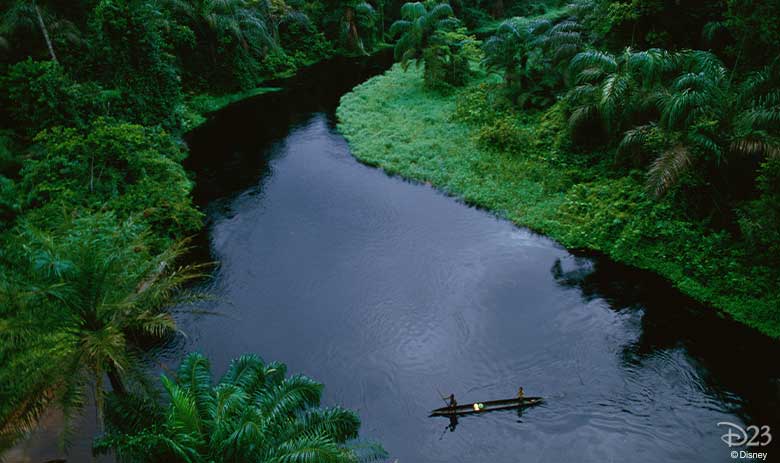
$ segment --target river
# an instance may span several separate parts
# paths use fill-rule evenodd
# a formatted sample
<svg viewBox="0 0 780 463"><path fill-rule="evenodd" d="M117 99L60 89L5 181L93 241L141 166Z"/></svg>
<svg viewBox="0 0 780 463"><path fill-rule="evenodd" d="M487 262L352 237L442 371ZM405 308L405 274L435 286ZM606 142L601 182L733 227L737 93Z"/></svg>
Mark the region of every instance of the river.
<svg viewBox="0 0 780 463"><path fill-rule="evenodd" d="M192 167L198 174L198 196L207 211L210 256L220 263L206 289L218 298L208 308L223 315L192 317L181 321L188 336L181 349L203 351L220 372L230 359L248 351L287 363L291 371L309 375L326 384L325 403L356 409L363 420L362 436L380 441L398 462L630 461L635 462L732 461L717 423L778 425L778 345L749 330L717 316L687 299L657 277L593 256L573 255L554 242L446 196L425 185L411 183L358 163L337 128L334 114L340 95L382 66L340 61L316 67L281 93L262 96L227 109L191 137ZM428 411L442 405L439 394L455 393L460 402L511 397L520 385L547 403L521 412L501 412L461 418L453 431L447 418L428 418Z"/></svg>
<svg viewBox="0 0 780 463"><path fill-rule="evenodd" d="M287 364L290 371L308 375L326 384L324 404L357 409L362 421L362 437L381 442L397 462L728 462L731 450L720 438L727 430L716 423L768 425L780 435L778 344L693 303L657 277L592 255L572 254L554 242L442 194L428 186L404 181L357 162L337 129L334 113L340 97L356 84L387 67L385 59L340 60L315 66L300 77L284 83L288 90L252 98L221 111L188 138L192 154L187 166L197 173L197 197L207 213L208 227L203 242L203 258L220 262L204 289L216 297L204 307L221 315L184 315L179 322L186 335L162 354L162 360L174 367L185 351L196 350L207 354L219 374L231 359L249 351ZM442 405L439 394L454 393L461 403L512 397L521 385L528 395L544 396L546 403L529 409L462 417L453 430L448 419L427 417L430 410Z"/></svg>

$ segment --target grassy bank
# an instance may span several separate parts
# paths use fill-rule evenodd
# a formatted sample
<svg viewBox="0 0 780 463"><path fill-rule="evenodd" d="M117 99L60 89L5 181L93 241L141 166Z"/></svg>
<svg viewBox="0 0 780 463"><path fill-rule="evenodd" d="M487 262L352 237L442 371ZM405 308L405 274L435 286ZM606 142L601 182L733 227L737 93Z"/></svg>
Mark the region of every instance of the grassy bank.
<svg viewBox="0 0 780 463"><path fill-rule="evenodd" d="M561 139L566 136L565 121L559 104L540 114L518 115L491 107L490 92L483 91L489 80L483 75L468 88L447 96L424 90L420 72L411 68L406 74L397 65L383 76L375 77L344 96L338 111L340 127L358 160L406 178L430 184L473 205L486 208L511 221L554 238L568 248L585 248L603 252L616 260L661 274L685 293L770 336L780 338L780 283L776 269L754 266L739 244L727 234L706 229L689 220L669 199L660 202L645 195L644 178L639 172L621 176L612 175L598 165L591 165L585 156L566 152Z"/></svg>

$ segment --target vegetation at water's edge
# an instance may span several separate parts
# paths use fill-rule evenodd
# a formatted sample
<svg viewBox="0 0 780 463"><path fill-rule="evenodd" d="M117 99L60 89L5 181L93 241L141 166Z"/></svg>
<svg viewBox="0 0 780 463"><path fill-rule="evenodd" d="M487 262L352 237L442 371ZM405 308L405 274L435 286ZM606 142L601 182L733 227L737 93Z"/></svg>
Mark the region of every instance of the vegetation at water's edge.
<svg viewBox="0 0 780 463"><path fill-rule="evenodd" d="M236 102L271 92L278 91L282 88L276 87L258 87L253 89L218 95L213 95L206 93L201 93L193 95L185 99L187 108L183 115L183 130L190 131L206 122L208 114L218 111Z"/></svg>
<svg viewBox="0 0 780 463"><path fill-rule="evenodd" d="M360 423L357 413L339 408L319 408L323 386L304 375L286 376L286 365L279 362L266 363L256 355L244 355L234 360L217 384L213 385L212 374L208 358L194 352L184 359L173 378L163 376L161 382L168 399L165 405L145 396L111 397L110 414L107 418L107 432L97 440L95 448L98 453L115 452L121 462L153 463L217 461L318 463L322 462L345 463L367 462L386 457L384 450L377 444L356 442Z"/></svg>
<svg viewBox="0 0 780 463"><path fill-rule="evenodd" d="M561 140L567 137L567 118L560 103L545 110L518 114L494 96L501 83L482 74L463 90L444 94L426 90L421 70L403 71L398 64L392 70L361 85L343 97L338 112L340 127L358 160L398 175L430 184L465 201L496 212L519 225L547 234L569 248L587 248L601 251L620 261L662 274L685 293L724 310L738 320L777 338L780 334L780 283L776 269L754 262L741 244L723 231L714 231L690 219L669 197L659 202L646 192L644 175L634 170L626 175L613 175L602 164L592 164L587 155L565 151Z"/></svg>
<svg viewBox="0 0 780 463"><path fill-rule="evenodd" d="M93 0L78 2L12 0L0 2L0 330L0 453L37 427L39 417L48 407L60 407L66 422L62 442L67 445L72 417L80 415L90 396L96 401L99 422L115 402L105 402L107 392L124 397L150 390L142 368L151 346L168 340L178 332L170 307L193 302L184 287L205 272L200 267L182 266L177 262L187 249L186 238L202 229L203 214L192 202L193 176L181 166L188 153L181 134L203 123L206 115L238 100L276 90L262 85L270 80L290 76L303 67L337 55L366 55L382 46L385 39L385 4L344 0L321 2L237 0Z"/></svg>
<svg viewBox="0 0 780 463"><path fill-rule="evenodd" d="M398 69L361 87L343 101L342 126L360 158L395 173L425 181L556 238L568 246L591 248L666 276L682 290L771 335L780 337L780 63L775 46L780 40L778 3L737 0L704 3L614 0L581 0L568 7L563 0L459 0L404 3L392 0L90 0L79 2L6 0L0 11L0 432L0 450L11 445L32 429L46 407L59 406L67 419L82 412L88 393L96 400L99 421L139 393L156 391L142 372L149 345L166 341L178 331L169 307L197 299L184 288L204 270L176 264L189 236L201 229L203 214L192 202L193 177L181 165L187 153L180 134L203 122L205 113L265 90L262 83L337 54L366 55L393 40L395 56L408 73ZM194 397L186 408L171 407L172 418L125 431L127 437L177 440L181 410L194 412ZM197 387L204 397L235 385L205 386ZM235 458L226 452L207 457L223 461ZM187 395L179 390L169 397L171 403ZM199 459L201 449L181 460ZM346 433L329 436L339 444ZM248 436L250 447L263 436Z"/></svg>

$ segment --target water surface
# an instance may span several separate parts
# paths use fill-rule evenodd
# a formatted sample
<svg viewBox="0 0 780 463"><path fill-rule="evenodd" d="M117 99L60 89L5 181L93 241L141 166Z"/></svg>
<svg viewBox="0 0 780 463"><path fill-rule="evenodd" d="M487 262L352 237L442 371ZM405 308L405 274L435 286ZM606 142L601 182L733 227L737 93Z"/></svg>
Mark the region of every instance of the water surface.
<svg viewBox="0 0 780 463"><path fill-rule="evenodd" d="M287 363L291 371L307 374L326 384L324 402L358 410L363 423L362 436L381 441L392 456L402 462L655 462L732 461L716 423L765 424L778 425L778 345L696 306L658 278L597 257L575 256L552 241L449 198L427 186L407 182L356 162L335 127L334 112L339 96L380 67L342 62L316 68L286 92L263 96L225 110L189 139L193 155L190 166L198 172L199 197L208 211L208 252L220 265L205 288L218 298L210 305L225 316L188 316L181 321L188 338L168 354L171 362L188 349L206 353L220 373L231 359L247 351ZM501 412L461 418L452 432L447 419L426 417L430 410L441 405L439 394L455 393L460 402L511 397L522 384L527 394L545 396L547 403L521 412Z"/></svg>

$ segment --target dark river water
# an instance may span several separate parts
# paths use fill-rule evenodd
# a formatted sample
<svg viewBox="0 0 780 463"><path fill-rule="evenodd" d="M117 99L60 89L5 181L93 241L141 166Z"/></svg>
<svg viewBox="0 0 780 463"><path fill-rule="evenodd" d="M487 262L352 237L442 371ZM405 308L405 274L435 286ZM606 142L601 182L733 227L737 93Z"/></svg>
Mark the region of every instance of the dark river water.
<svg viewBox="0 0 780 463"><path fill-rule="evenodd" d="M181 321L188 337L182 349L204 351L220 372L232 358L249 351L287 363L291 371L304 373L326 384L325 402L359 410L363 437L380 441L398 462L652 462L733 461L718 423L778 425L778 345L695 305L656 277L600 258L573 255L552 241L450 198L425 185L413 184L357 162L336 127L334 112L341 94L382 66L342 62L321 66L293 84L290 91L260 97L224 111L191 137L192 167L198 172L199 196L208 211L210 256L221 263L206 289L218 298L208 307L225 315L192 317ZM521 384L528 395L544 395L546 404L528 409L461 418L452 432L447 418L428 418L428 411L442 405L439 394L453 392L461 402L511 397Z"/></svg>
<svg viewBox="0 0 780 463"><path fill-rule="evenodd" d="M203 257L221 262L204 288L217 298L206 307L223 315L184 316L180 324L187 336L162 359L174 366L184 351L197 350L207 354L220 374L232 358L249 351L288 364L290 371L306 374L326 384L324 403L357 409L363 422L362 437L381 442L397 462L730 462L731 449L719 437L727 431L716 423L770 425L780 441L778 345L691 302L656 277L595 256L573 255L556 243L440 193L428 186L411 183L358 163L336 127L334 112L340 96L361 81L385 68L381 58L374 62L342 61L319 66L289 84L290 90L255 98L224 110L188 139L193 154L188 166L197 172L198 194L210 220ZM447 418L428 418L429 410L443 405L438 393L454 393L461 403L512 397L519 386L547 400L540 407L461 418L452 432Z"/></svg>

